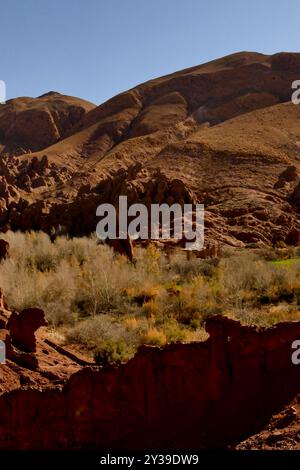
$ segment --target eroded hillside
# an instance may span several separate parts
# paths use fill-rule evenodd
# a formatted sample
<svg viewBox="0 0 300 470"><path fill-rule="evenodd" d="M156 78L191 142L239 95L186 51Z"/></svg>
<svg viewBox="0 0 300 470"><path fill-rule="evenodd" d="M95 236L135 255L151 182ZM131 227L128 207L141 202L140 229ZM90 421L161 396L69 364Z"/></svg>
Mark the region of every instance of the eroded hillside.
<svg viewBox="0 0 300 470"><path fill-rule="evenodd" d="M150 81L117 96L97 107L83 101L54 93L35 99L22 98L13 100L1 108L0 121L2 148L0 194L2 228L48 230L62 224L72 233L88 233L94 231L96 223L95 210L99 202L116 202L120 194L128 196L131 202L204 202L206 209L207 240L211 239L234 246L253 244L299 243L299 235L300 108L291 103L291 85L300 75L300 54L282 53L271 56L247 52L236 54Z"/></svg>

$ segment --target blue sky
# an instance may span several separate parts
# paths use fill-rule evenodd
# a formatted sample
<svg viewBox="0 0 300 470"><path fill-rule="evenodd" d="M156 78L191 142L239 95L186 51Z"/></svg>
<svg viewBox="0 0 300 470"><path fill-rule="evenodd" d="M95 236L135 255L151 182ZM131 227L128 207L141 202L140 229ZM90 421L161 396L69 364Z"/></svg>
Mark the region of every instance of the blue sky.
<svg viewBox="0 0 300 470"><path fill-rule="evenodd" d="M109 0L0 0L0 11L1 23L0 32L1 46L0 79L6 82L8 98L19 96L36 96L51 90L84 98L98 104L118 93L146 80L205 62L241 50L249 50L267 53L282 51L296 51L300 43L300 0L287 0L283 2L274 0Z"/></svg>

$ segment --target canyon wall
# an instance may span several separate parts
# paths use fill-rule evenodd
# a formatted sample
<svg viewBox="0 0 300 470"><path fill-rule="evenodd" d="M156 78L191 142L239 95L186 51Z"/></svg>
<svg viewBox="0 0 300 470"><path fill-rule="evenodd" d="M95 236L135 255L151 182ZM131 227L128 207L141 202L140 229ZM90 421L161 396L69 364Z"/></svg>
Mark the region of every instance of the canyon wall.
<svg viewBox="0 0 300 470"><path fill-rule="evenodd" d="M269 329L259 329L242 326L237 322L221 316L215 316L208 320L206 326L209 337L205 342L169 345L163 348L142 347L131 361L120 366L98 367L82 367L59 385L54 381L44 386L23 385L4 392L0 397L0 449L123 449L190 449L225 448L260 430L275 412L279 411L300 392L300 367L291 363L292 342L300 336L300 323L283 323ZM40 340L38 347L41 356L45 347ZM16 370L13 360L9 360L6 366ZM38 373L42 366L37 366L34 373Z"/></svg>

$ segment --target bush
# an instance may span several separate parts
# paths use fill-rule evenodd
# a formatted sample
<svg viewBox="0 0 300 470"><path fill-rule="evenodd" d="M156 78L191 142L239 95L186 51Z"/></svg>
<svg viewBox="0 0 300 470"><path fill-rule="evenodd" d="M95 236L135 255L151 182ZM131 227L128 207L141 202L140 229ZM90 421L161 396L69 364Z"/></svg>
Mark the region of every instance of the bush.
<svg viewBox="0 0 300 470"><path fill-rule="evenodd" d="M118 342L110 340L102 342L96 349L94 353L94 357L96 364L104 366L110 364L118 364L128 361L132 354L132 352L128 346L122 341Z"/></svg>
<svg viewBox="0 0 300 470"><path fill-rule="evenodd" d="M143 314L148 318L155 317L159 312L159 305L152 299L143 304L142 309Z"/></svg>
<svg viewBox="0 0 300 470"><path fill-rule="evenodd" d="M162 326L164 334L165 334L167 342L170 343L183 342L186 338L187 334L186 330L182 328L175 319L171 319L168 321L164 322Z"/></svg>
<svg viewBox="0 0 300 470"><path fill-rule="evenodd" d="M190 260L183 259L177 256L171 263L170 268L171 269L182 277L187 279L191 279L196 276L201 275L205 276L211 279L215 273L216 267L220 261L217 259L209 259L205 260L194 258Z"/></svg>
<svg viewBox="0 0 300 470"><path fill-rule="evenodd" d="M166 344L167 340L165 333L163 331L159 331L158 329L154 327L150 327L142 337L141 341L142 343L143 344L157 346L162 346Z"/></svg>

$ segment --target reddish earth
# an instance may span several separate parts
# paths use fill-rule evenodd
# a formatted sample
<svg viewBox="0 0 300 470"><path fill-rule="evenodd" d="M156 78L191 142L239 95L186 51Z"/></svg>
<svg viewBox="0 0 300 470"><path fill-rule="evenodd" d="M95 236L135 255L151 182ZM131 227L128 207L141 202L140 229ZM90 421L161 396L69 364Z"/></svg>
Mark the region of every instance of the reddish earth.
<svg viewBox="0 0 300 470"><path fill-rule="evenodd" d="M205 325L210 338L205 342L170 345L164 348L142 347L133 359L124 365L101 368L91 364L51 341L44 330L37 334L37 340L32 341L37 327L44 324L42 310L28 309L18 314L9 312L2 298L0 336L7 346L7 362L1 366L0 397L0 449L72 449L83 448L122 449L178 449L182 448L199 449L232 447L242 440L259 431L272 419L268 429L240 444L241 448L261 447L263 435L269 446L278 447L279 433L287 433L289 447L299 442L299 411L297 405L272 418L296 397L300 387L299 368L291 363L291 343L300 337L300 323L283 323L269 329L257 329L253 327L243 327L237 322L221 316L211 317ZM22 346L16 333L22 327Z"/></svg>
<svg viewBox="0 0 300 470"><path fill-rule="evenodd" d="M91 233L96 228L96 206L102 202L116 202L119 195L128 195L129 202L160 203L204 202L206 209L206 240L232 246L267 245L283 242L293 245L300 243L300 107L291 103L291 83L300 77L300 54L282 53L271 56L244 52L147 82L115 97L99 106L53 92L38 98L17 98L0 107L0 228L50 230L61 225L71 234ZM142 347L131 361L118 367L99 368L74 351L64 349L51 338L44 327L43 313L38 309L10 313L2 297L0 319L0 339L7 343L7 363L0 366L0 449L96 448L115 448L297 448L299 440L299 408L297 399L300 389L299 368L291 363L291 343L300 337L300 323L284 323L267 330L245 327L226 318L214 317L207 322L208 341L200 343L167 345L164 349ZM7 256L7 247L2 246L1 257Z"/></svg>
<svg viewBox="0 0 300 470"><path fill-rule="evenodd" d="M268 425L260 432L240 443L236 448L238 450L300 450L300 396L297 396L293 402L282 411L272 417Z"/></svg>
<svg viewBox="0 0 300 470"><path fill-rule="evenodd" d="M1 161L0 170L0 223L2 228L41 229L49 231L60 224L74 234L94 232L96 223L95 208L101 202L115 202L120 194L129 196L129 202L204 202L206 207L206 239L235 246L254 244L299 243L300 107L290 103L292 81L300 77L300 54L282 53L270 56L254 53L242 52L147 82L115 97L99 106L52 92L39 98L16 98L0 108Z"/></svg>

